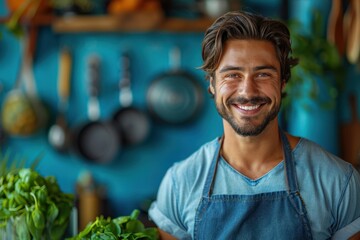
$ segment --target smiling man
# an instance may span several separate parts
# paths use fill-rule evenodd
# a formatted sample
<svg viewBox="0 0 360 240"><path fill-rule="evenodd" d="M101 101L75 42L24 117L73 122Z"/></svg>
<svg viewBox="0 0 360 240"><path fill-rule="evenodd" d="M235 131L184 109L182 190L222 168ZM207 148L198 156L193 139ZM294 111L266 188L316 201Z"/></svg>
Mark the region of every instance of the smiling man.
<svg viewBox="0 0 360 240"><path fill-rule="evenodd" d="M278 239L328 239L333 236L344 240L360 231L360 177L352 165L329 153L313 142L286 133L278 126L278 116L285 86L291 76L290 69L297 64L297 59L292 58L289 30L283 23L245 12L230 12L217 19L206 32L203 42L202 56L204 62L201 68L206 72L209 83L209 92L213 97L218 112L223 120L223 135L207 143L186 159L176 163L167 171L159 189L157 199L151 206L149 213L151 218L159 228L162 239Z"/></svg>

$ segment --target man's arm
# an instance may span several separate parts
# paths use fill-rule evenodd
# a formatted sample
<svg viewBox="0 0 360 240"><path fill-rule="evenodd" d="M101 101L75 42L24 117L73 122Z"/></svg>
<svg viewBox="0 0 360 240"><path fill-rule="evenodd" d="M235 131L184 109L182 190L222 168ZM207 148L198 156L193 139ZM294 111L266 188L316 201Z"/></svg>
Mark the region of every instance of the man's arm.
<svg viewBox="0 0 360 240"><path fill-rule="evenodd" d="M359 232L349 238L349 240L360 240L360 230Z"/></svg>
<svg viewBox="0 0 360 240"><path fill-rule="evenodd" d="M177 239L168 233L158 228L159 233L160 237L160 240L175 240Z"/></svg>

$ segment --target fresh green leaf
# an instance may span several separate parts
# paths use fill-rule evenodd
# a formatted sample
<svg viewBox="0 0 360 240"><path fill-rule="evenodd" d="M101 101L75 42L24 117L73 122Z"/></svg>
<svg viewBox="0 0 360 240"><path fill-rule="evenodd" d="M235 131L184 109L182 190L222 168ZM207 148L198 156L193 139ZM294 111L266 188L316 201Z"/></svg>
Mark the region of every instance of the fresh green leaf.
<svg viewBox="0 0 360 240"><path fill-rule="evenodd" d="M127 223L126 222L126 227L125 232L141 232L145 230L143 229L145 229L143 224L138 220L132 220Z"/></svg>
<svg viewBox="0 0 360 240"><path fill-rule="evenodd" d="M77 235L67 239L70 240L95 239L110 239L123 240L127 239L130 240L141 239L152 240L156 240L160 239L157 228L145 228L143 223L137 219L140 213L140 210L135 209L130 216L120 216L116 218L112 219L108 217L106 219L102 216L97 217L94 223L88 224L86 228Z"/></svg>
<svg viewBox="0 0 360 240"><path fill-rule="evenodd" d="M31 238L30 233L26 224L25 214L22 215L14 218L14 225L18 239L25 240L31 240Z"/></svg>
<svg viewBox="0 0 360 240"><path fill-rule="evenodd" d="M45 218L43 214L40 210L41 209L36 208L35 209L32 213L32 216L35 227L41 230L42 231L44 229L45 225Z"/></svg>
<svg viewBox="0 0 360 240"><path fill-rule="evenodd" d="M30 233L34 240L39 240L41 239L42 231L40 229L36 228L32 217L32 213L29 211L27 212L26 213L26 224Z"/></svg>
<svg viewBox="0 0 360 240"><path fill-rule="evenodd" d="M49 231L50 232L49 236L50 235L49 239L54 240L62 240L63 238L64 233L66 230L68 226L68 224L64 223L66 224L58 225L52 225Z"/></svg>
<svg viewBox="0 0 360 240"><path fill-rule="evenodd" d="M49 201L47 211L46 217L47 215L47 220L51 225L57 217L59 213L59 210L55 203L53 201Z"/></svg>

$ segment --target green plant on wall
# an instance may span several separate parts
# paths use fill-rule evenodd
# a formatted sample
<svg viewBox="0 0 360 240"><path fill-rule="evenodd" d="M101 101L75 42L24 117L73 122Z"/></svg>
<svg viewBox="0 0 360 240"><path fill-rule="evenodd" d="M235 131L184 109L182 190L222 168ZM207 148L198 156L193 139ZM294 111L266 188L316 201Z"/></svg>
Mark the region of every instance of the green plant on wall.
<svg viewBox="0 0 360 240"><path fill-rule="evenodd" d="M309 29L304 29L304 26L296 20L291 20L288 24L291 34L291 38L293 49L292 55L299 59L299 64L292 69L292 75L290 81L288 82L285 90L287 94L283 101L283 108L288 108L290 103L302 97L307 97L314 101L322 107L327 108L331 108L335 106L336 99L339 91L342 87L342 78L344 73L342 60L335 46L328 42L324 32L325 26L325 22L323 17L319 11L314 10L310 24ZM320 98L321 91L325 91L326 98ZM302 87L305 83L309 86L306 90Z"/></svg>

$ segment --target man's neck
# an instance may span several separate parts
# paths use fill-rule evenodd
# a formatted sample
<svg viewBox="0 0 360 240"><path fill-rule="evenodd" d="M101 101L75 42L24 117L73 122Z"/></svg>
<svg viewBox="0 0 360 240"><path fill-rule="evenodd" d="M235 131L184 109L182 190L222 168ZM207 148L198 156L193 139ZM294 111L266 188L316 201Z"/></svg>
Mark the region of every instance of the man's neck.
<svg viewBox="0 0 360 240"><path fill-rule="evenodd" d="M283 150L280 136L278 126L273 124L274 125L268 125L264 131L257 136L245 137L239 135L230 127L224 125L224 142L222 146L221 153L224 159L234 168L241 173L252 179L256 179L267 173L283 160Z"/></svg>

